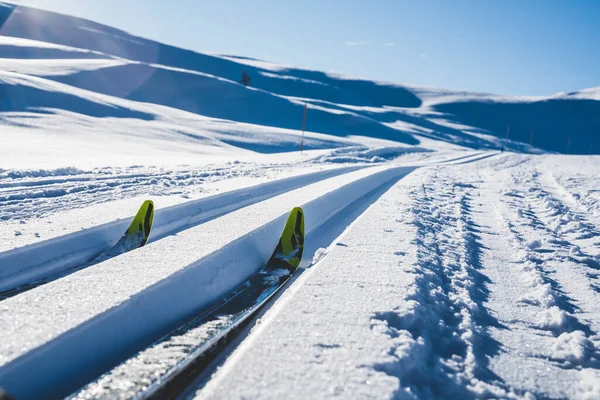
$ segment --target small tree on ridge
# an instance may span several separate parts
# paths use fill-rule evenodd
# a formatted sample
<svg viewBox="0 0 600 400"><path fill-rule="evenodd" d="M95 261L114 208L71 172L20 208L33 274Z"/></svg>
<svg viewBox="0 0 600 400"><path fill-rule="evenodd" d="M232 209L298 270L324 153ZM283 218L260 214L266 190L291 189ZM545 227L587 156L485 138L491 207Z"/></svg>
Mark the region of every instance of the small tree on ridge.
<svg viewBox="0 0 600 400"><path fill-rule="evenodd" d="M241 75L241 83L245 85L243 86L249 86L251 79L250 75L245 71L243 71Z"/></svg>

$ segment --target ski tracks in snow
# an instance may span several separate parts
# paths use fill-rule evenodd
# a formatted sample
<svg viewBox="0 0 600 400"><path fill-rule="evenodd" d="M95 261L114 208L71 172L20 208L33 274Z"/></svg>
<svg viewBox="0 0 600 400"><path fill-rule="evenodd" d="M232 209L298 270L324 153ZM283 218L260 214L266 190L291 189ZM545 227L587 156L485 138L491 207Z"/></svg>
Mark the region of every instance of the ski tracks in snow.
<svg viewBox="0 0 600 400"><path fill-rule="evenodd" d="M200 168L182 168L171 170L153 167L103 168L90 171L81 171L71 168L52 171L0 171L0 220L22 220L44 217L52 213L75 208L81 208L96 204L143 195L152 196L167 196L178 195L184 199L201 197L207 190L204 186L209 183L235 178L260 178L277 175L284 167L275 164L257 165L253 163L229 163L225 165L210 165Z"/></svg>
<svg viewBox="0 0 600 400"><path fill-rule="evenodd" d="M544 158L510 154L469 165L442 165L419 168L369 207L320 262L286 292L285 301L264 314L265 319L198 394L202 398L230 393L234 397L276 397L291 390L296 399L310 393L321 393L324 398L353 393L353 397L368 398L377 392L380 398L413 399L461 398L600 399L600 223L595 211L596 195L592 168L571 179L567 167L545 168ZM109 389L131 394L150 381L152 374L175 365L207 331L191 329L167 342L150 348L114 371L118 380L100 379L90 393ZM128 369L139 371L141 379L134 384L128 381ZM262 178L268 179L269 173L262 170ZM330 301L315 301L322 296Z"/></svg>
<svg viewBox="0 0 600 400"><path fill-rule="evenodd" d="M488 333L488 326L500 326L499 322L489 314L485 306L488 293L488 279L480 272L481 266L480 260L481 246L478 235L478 228L472 220L472 193L475 187L452 179L441 168L429 169L421 187L414 187L410 194L413 201L412 214L412 223L416 228L417 263L411 267L414 280L406 300L409 306L402 314L396 311L377 313L374 318L374 327L382 322L389 326L385 333L393 337L401 337L396 348L390 349L390 354L394 354L394 361L376 365L375 368L399 378L401 387L397 397L438 398L512 397L500 380L488 369L487 360L499 351L499 345Z"/></svg>
<svg viewBox="0 0 600 400"><path fill-rule="evenodd" d="M285 307L286 313L264 318L277 326L251 336L202 392L197 393L199 399L226 393L252 398L254 394L293 388L294 398L313 392L329 398L352 392L355 398L434 399L514 398L527 399L600 398L598 338L600 314L596 272L598 230L589 214L566 203L548 178L540 172L543 158L510 154L473 165L433 166L419 169L380 199L344 237L344 246L334 246L315 270L303 275L305 283ZM328 296L336 296L336 301L314 302L310 300L329 284ZM358 289L370 279L386 282L366 293ZM361 285L345 285L341 291L333 289L341 277ZM309 309L323 315L318 321L305 320ZM328 338L318 354L313 354L318 338ZM346 377L341 385L335 374L342 366ZM366 271L367 267L379 272L372 277ZM365 327L359 321L369 321Z"/></svg>
<svg viewBox="0 0 600 400"><path fill-rule="evenodd" d="M597 258L592 252L593 242L599 238L596 228L554 196L542 184L541 173L534 169L507 172L504 178L487 179L481 194L480 212L482 224L487 226L482 240L487 248L484 258L485 268L493 282L489 306L508 329L492 330L493 336L502 343L502 353L492 362L494 370L521 396L551 398L597 398L600 394L599 375L598 330L600 326L599 293L594 282L597 278ZM497 171L485 171L501 175Z"/></svg>
<svg viewBox="0 0 600 400"><path fill-rule="evenodd" d="M600 397L600 265L599 252L600 231L592 213L577 204L588 204L583 197L575 203L553 176L539 171L535 161L525 159L515 165L488 163L475 171L470 167L437 167L420 170L422 185L410 188L412 223L415 229L416 262L409 268L414 280L407 295L394 310L375 313L372 322L373 332L389 336L392 344L386 361L374 365L374 369L398 378L401 384L395 398L576 398L591 399Z"/></svg>
<svg viewBox="0 0 600 400"><path fill-rule="evenodd" d="M586 216L586 218L592 222L598 227L600 226L600 188L598 188L598 182L600 179L600 173L591 174L582 167L583 171L577 171L578 163L573 166L576 171L569 171L566 173L562 171L546 172L541 177L546 188L554 195L566 203L571 208ZM545 169L551 171L556 169L550 167Z"/></svg>

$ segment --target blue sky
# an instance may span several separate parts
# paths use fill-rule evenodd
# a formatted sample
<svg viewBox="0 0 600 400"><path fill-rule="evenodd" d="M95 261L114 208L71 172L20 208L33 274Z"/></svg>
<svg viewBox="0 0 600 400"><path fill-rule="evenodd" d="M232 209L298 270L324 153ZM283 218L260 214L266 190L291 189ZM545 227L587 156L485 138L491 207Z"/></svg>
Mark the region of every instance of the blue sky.
<svg viewBox="0 0 600 400"><path fill-rule="evenodd" d="M134 34L189 49L243 55L292 65L400 83L516 95L547 95L562 91L572 91L600 85L600 0L430 0L426 1L388 0L359 1L355 0L245 0L22 0L18 3L83 17L122 29Z"/></svg>

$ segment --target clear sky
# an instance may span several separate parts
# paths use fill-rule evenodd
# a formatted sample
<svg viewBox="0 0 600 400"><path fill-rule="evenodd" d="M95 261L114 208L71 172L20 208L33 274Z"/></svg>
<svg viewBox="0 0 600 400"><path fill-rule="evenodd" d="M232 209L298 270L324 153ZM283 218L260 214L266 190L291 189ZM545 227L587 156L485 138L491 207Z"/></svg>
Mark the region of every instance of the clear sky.
<svg viewBox="0 0 600 400"><path fill-rule="evenodd" d="M248 56L292 65L400 83L516 95L547 95L562 91L567 92L600 85L600 0L364 0L30 0L19 0L14 2L82 17L119 28L138 35L188 49Z"/></svg>

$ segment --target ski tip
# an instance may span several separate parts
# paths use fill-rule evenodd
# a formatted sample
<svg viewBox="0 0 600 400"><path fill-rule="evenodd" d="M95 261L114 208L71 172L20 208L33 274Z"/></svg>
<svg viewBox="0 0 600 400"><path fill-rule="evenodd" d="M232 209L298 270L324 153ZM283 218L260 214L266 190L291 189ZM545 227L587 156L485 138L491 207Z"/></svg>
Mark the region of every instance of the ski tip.
<svg viewBox="0 0 600 400"><path fill-rule="evenodd" d="M154 204L152 200L145 200L142 204L140 208L135 216L132 221L126 233L132 235L140 232L143 236L143 240L141 246L145 245L150 235L151 229L153 223L154 213Z"/></svg>
<svg viewBox="0 0 600 400"><path fill-rule="evenodd" d="M140 212L141 210L145 210L151 214L150 217L150 223L152 223L154 214L154 202L151 200L145 200L140 208Z"/></svg>
<svg viewBox="0 0 600 400"><path fill-rule="evenodd" d="M280 260L284 260L288 265L294 269L298 268L301 262L304 244L304 232L305 228L304 219L304 213L301 207L294 207L290 213L280 238L277 248L275 252Z"/></svg>
<svg viewBox="0 0 600 400"><path fill-rule="evenodd" d="M154 209L154 203L152 200L148 199L149 200L145 200L142 204L139 211L150 208Z"/></svg>
<svg viewBox="0 0 600 400"><path fill-rule="evenodd" d="M300 207L294 207L290 213L290 215L288 218L288 222L294 222L294 229L295 233L301 235L304 239L304 210Z"/></svg>
<svg viewBox="0 0 600 400"><path fill-rule="evenodd" d="M300 215L303 220L304 213L302 208L300 207L294 207L291 212L290 214L295 214Z"/></svg>

